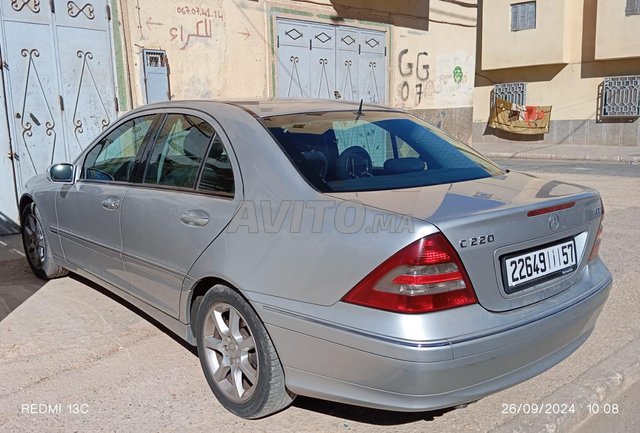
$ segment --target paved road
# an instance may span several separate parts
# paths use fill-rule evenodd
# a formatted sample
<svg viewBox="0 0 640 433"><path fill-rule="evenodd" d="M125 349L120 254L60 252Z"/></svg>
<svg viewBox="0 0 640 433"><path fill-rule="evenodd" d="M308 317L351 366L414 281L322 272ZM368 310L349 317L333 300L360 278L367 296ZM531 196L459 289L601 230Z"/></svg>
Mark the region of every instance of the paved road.
<svg viewBox="0 0 640 433"><path fill-rule="evenodd" d="M519 159L512 159L508 160L494 160L503 166L517 171L534 172L538 172L548 174L570 174L623 177L630 177L635 178L640 177L640 164L597 162L537 160Z"/></svg>
<svg viewBox="0 0 640 433"><path fill-rule="evenodd" d="M599 401L602 388L589 383L588 374L604 363L615 361L608 372L614 380L619 377L615 362L618 353L640 338L640 316L637 312L637 288L640 284L640 269L636 247L640 242L640 178L632 176L621 178L617 169L589 166L592 174L555 169L545 163L528 162L542 175L596 187L602 192L606 208L605 233L601 254L614 275L614 286L593 334L587 342L564 362L534 379L481 400L462 409L414 414L400 414L357 408L301 397L289 409L266 419L250 422L239 419L225 412L211 395L193 351L170 336L167 331L126 304L116 301L104 291L79 279L65 278L47 283L0 322L0 431L23 432L79 431L194 432L198 431L291 432L402 432L568 431L583 419L587 425L601 426L599 419L590 420L585 401ZM576 404L578 417L570 423L554 425L558 418L524 414L515 415L504 412L504 405L539 402ZM625 417L609 418L608 431L617 431ZM636 392L626 397L630 407L639 407Z"/></svg>

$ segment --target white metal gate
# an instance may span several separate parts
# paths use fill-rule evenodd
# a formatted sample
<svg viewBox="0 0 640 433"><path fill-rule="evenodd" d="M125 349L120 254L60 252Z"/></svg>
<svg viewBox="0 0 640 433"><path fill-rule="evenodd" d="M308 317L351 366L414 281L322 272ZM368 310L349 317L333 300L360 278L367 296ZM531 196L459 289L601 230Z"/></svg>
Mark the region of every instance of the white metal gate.
<svg viewBox="0 0 640 433"><path fill-rule="evenodd" d="M2 38L3 83L7 99L7 107L13 155L1 154L1 158L12 157L15 170L17 191L19 196L27 180L32 176L42 172L52 163L72 160L95 136L116 118L117 113L109 21L110 15L106 0L55 0L48 2L37 0L5 0L0 3ZM0 196L0 210L12 207L5 194ZM1 173L0 180L4 188L9 185L8 173Z"/></svg>
<svg viewBox="0 0 640 433"><path fill-rule="evenodd" d="M277 44L278 96L292 98L335 98L337 91L342 99L356 101L363 99L367 102L386 103L387 64L386 59L386 32L355 28L346 26L338 26L285 19L277 19Z"/></svg>

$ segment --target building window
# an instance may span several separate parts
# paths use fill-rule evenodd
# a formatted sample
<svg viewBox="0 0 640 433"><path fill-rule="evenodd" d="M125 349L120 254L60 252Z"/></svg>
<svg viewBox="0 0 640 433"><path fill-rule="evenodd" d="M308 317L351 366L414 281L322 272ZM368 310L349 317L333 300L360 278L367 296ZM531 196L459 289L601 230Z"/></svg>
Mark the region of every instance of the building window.
<svg viewBox="0 0 640 433"><path fill-rule="evenodd" d="M636 15L640 15L640 0L627 0L626 11L626 16Z"/></svg>
<svg viewBox="0 0 640 433"><path fill-rule="evenodd" d="M640 76L620 76L618 77L611 77L605 78L604 83L602 97L602 117L640 117Z"/></svg>
<svg viewBox="0 0 640 433"><path fill-rule="evenodd" d="M536 28L536 1L530 2L511 4L511 31L516 31L527 30Z"/></svg>
<svg viewBox="0 0 640 433"><path fill-rule="evenodd" d="M505 83L495 84L494 88L491 95L491 103L493 107L497 98L519 105L526 105L526 82L515 82L513 83Z"/></svg>

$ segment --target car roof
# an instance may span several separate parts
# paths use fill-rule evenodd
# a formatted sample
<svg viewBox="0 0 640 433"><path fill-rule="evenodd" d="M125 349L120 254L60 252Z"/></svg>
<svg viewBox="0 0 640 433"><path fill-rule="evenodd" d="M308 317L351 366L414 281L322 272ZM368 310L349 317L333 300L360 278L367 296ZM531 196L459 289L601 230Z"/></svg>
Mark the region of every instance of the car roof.
<svg viewBox="0 0 640 433"><path fill-rule="evenodd" d="M359 107L359 102L322 99L276 99L248 100L181 100L161 102L139 107L133 111L138 111L153 108L191 108L206 109L206 105L213 105L225 104L237 106L257 117L265 117L269 116L311 112L340 111L357 111ZM363 103L363 109L381 111L400 111L383 105L367 103Z"/></svg>

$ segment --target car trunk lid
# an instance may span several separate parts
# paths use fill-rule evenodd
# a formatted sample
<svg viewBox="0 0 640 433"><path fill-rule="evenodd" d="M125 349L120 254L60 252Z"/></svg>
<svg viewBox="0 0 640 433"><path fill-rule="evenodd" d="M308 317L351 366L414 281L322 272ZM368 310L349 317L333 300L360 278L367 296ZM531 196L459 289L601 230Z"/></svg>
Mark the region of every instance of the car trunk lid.
<svg viewBox="0 0 640 433"><path fill-rule="evenodd" d="M586 264L597 233L602 210L598 193L591 189L568 183L542 179L522 173L512 172L505 175L458 183L397 190L331 194L333 196L420 219L433 224L442 232L457 251L469 275L480 304L490 311L507 311L534 303L554 295L570 287Z"/></svg>

